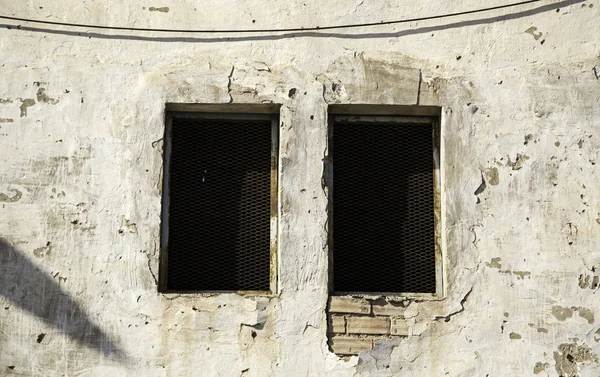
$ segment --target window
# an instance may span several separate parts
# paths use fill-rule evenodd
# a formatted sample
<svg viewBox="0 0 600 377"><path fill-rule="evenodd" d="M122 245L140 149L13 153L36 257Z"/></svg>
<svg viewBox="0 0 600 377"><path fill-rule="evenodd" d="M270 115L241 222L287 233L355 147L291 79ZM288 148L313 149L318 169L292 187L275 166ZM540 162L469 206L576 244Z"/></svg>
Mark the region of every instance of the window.
<svg viewBox="0 0 600 377"><path fill-rule="evenodd" d="M199 292L242 291L268 293L276 291L275 265L277 229L277 195L278 117L270 114L233 114L171 111L166 114L161 255L160 290L170 292L194 291Z"/></svg>
<svg viewBox="0 0 600 377"><path fill-rule="evenodd" d="M359 293L391 294L408 293L441 294L441 254L438 228L439 210L439 144L440 139L437 117L422 117L331 115L329 125L330 167L329 171L330 223L330 243L332 270L332 291L336 294Z"/></svg>

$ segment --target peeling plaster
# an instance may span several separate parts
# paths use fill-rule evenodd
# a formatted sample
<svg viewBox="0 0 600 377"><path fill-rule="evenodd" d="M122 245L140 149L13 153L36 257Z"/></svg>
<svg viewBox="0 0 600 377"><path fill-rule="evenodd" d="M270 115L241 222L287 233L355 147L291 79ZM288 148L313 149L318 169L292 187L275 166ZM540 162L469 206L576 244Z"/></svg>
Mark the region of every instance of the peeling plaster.
<svg viewBox="0 0 600 377"><path fill-rule="evenodd" d="M3 48L12 54L0 64L3 81L0 96L2 186L0 195L0 262L1 367L6 374L73 375L133 375L161 377L205 375L226 376L444 376L529 375L600 376L598 314L599 265L597 236L600 220L598 195L594 195L600 146L597 134L600 52L591 40L600 33L597 4L540 4L397 26L387 25L343 31L255 34L175 34L52 28L43 32L30 25L12 26L0 36ZM343 359L328 350L326 311L329 291L328 226L328 190L322 188L323 166L327 161L327 117L329 104L424 106L441 107L441 217L444 284L443 296L385 296L386 301L403 304L385 308L403 336L373 336L372 350ZM280 194L278 292L268 297L230 293L158 293L164 115L166 103L211 104L280 104ZM90 23L169 28L197 25L210 29L290 27L389 19L389 14L413 14L418 17L479 8L482 4L472 1L450 4L411 2L272 2L224 3L218 2L110 3L111 23L102 4L66 0L39 4L43 9L7 9L24 17L83 14Z"/></svg>
<svg viewBox="0 0 600 377"><path fill-rule="evenodd" d="M594 352L585 344L578 344L574 343L570 344L564 343L559 346L557 351L553 351L556 372L561 376L568 377L575 377L579 375L579 371L582 364L593 362L598 362L598 358Z"/></svg>

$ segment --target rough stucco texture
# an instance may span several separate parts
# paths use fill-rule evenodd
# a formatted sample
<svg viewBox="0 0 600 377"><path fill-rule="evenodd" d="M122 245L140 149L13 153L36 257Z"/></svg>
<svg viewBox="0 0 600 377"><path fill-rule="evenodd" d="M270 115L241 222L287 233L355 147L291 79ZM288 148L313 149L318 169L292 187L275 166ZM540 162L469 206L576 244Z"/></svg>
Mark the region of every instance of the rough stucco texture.
<svg viewBox="0 0 600 377"><path fill-rule="evenodd" d="M0 165L0 375L34 376L600 376L600 312L598 290L600 274L600 105L600 3L595 0L540 3L459 17L329 32L257 34L170 34L81 29L4 21L0 34ZM327 342L327 197L321 186L328 104L414 104L442 106L443 219L446 295L442 300L406 299L401 337L375 342L374 349L345 359L330 352ZM162 142L166 102L191 103L281 103L279 294L271 298L230 294L200 295L166 295L157 293L161 194ZM320 1L165 1L157 3L90 0L35 0L0 4L0 14L56 21L163 28L273 28L368 22L456 12L485 6L477 1L431 1L341 0L330 4Z"/></svg>

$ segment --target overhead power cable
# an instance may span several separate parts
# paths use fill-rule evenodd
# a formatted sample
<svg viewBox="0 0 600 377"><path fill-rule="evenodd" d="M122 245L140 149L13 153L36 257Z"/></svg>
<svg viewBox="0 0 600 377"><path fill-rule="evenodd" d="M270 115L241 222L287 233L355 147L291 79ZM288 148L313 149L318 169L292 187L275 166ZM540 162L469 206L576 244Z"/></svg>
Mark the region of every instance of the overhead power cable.
<svg viewBox="0 0 600 377"><path fill-rule="evenodd" d="M345 29L397 24L422 21L446 18L485 12L535 3L543 0L528 0L520 2L491 7L446 14L408 19L374 22L355 24L338 25L307 27L286 28L274 29L238 29L234 30L228 29L217 30L199 29L195 30L177 29L143 28L116 26L92 25L50 21L15 17L0 15L0 19L60 26L97 29L120 30L142 32L184 33L209 33L220 34L243 33L261 33L294 32L319 31L337 29Z"/></svg>

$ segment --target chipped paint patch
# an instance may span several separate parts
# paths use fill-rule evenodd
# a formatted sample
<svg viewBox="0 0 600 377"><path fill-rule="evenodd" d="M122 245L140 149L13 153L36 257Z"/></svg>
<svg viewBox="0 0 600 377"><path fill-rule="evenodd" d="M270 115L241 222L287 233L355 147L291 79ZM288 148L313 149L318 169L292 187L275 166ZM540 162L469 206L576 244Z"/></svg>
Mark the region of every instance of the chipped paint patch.
<svg viewBox="0 0 600 377"><path fill-rule="evenodd" d="M520 170L523 166L525 162L525 161L530 159L530 157L526 155L518 153L516 158L514 162L512 162L509 156L508 159L507 165L511 167L513 171L514 170Z"/></svg>
<svg viewBox="0 0 600 377"><path fill-rule="evenodd" d="M487 169L484 173L488 179L488 183L489 183L493 186L498 185L499 183L499 175L498 170L495 166L491 168Z"/></svg>
<svg viewBox="0 0 600 377"><path fill-rule="evenodd" d="M46 246L34 249L33 253L35 257L40 258L46 257L51 255L51 254L53 247L50 241L48 241L46 245Z"/></svg>
<svg viewBox="0 0 600 377"><path fill-rule="evenodd" d="M529 271L508 270L501 270L498 272L505 274L512 275L516 275L518 280L524 280L525 278L526 277L530 279L531 277L531 272Z"/></svg>
<svg viewBox="0 0 600 377"><path fill-rule="evenodd" d="M499 257L494 257L496 258L492 258L490 262L485 264L487 267L500 269L502 267L501 262L500 264L501 258Z"/></svg>
<svg viewBox="0 0 600 377"><path fill-rule="evenodd" d="M14 122L14 120L10 118L0 118L0 123L10 123Z"/></svg>
<svg viewBox="0 0 600 377"><path fill-rule="evenodd" d="M549 364L547 363L537 362L535 366L534 367L533 372L534 374L538 374L546 370L549 366Z"/></svg>
<svg viewBox="0 0 600 377"><path fill-rule="evenodd" d="M578 284L580 288L585 289L589 287L590 285L590 275L585 275L581 274L579 277L579 284Z"/></svg>
<svg viewBox="0 0 600 377"><path fill-rule="evenodd" d="M36 93L37 101L41 103L51 104L54 105L58 103L60 99L50 97L46 94L45 93L45 89L46 88L40 87Z"/></svg>
<svg viewBox="0 0 600 377"><path fill-rule="evenodd" d="M169 7L151 7L150 6L149 11L154 11L166 13L169 12Z"/></svg>
<svg viewBox="0 0 600 377"><path fill-rule="evenodd" d="M533 37L536 41L540 39L543 35L543 33L541 32L535 32L538 30L537 27L533 26L529 28L523 32L532 35Z"/></svg>
<svg viewBox="0 0 600 377"><path fill-rule="evenodd" d="M121 227L118 231L119 235L124 235L125 231L126 231L131 234L136 234L138 233L137 224L127 219L123 218L121 222Z"/></svg>
<svg viewBox="0 0 600 377"><path fill-rule="evenodd" d="M530 279L531 273L532 272L526 271L512 271L512 274L516 275L518 279L524 279L525 277L529 277Z"/></svg>
<svg viewBox="0 0 600 377"><path fill-rule="evenodd" d="M564 321L572 317L575 311L582 318L586 320L589 324L593 324L595 320L594 313L593 311L587 308L581 307L570 307L570 308L558 306L553 306L552 311L553 316L560 321Z"/></svg>
<svg viewBox="0 0 600 377"><path fill-rule="evenodd" d="M91 232L96 229L96 225L85 224L81 223L78 219L71 221L71 224L75 227L73 228L79 230L82 232Z"/></svg>
<svg viewBox="0 0 600 377"><path fill-rule="evenodd" d="M22 192L16 189L12 190L15 194L12 196L10 196L4 193L0 193L0 202L15 202L19 201L22 197Z"/></svg>
<svg viewBox="0 0 600 377"><path fill-rule="evenodd" d="M21 99L22 103L20 107L19 107L21 112L20 115L20 117L27 117L27 111L28 107L34 106L36 103L34 99L29 98L27 99Z"/></svg>
<svg viewBox="0 0 600 377"><path fill-rule="evenodd" d="M564 321L572 317L573 313L572 309L559 306L553 306L552 311L552 315L560 321Z"/></svg>
<svg viewBox="0 0 600 377"><path fill-rule="evenodd" d="M574 245L577 241L578 237L578 233L579 231L577 226L572 224L570 221L569 223L567 223L564 229L566 233L566 238L569 245Z"/></svg>
<svg viewBox="0 0 600 377"><path fill-rule="evenodd" d="M593 324L595 320L594 316L594 312L592 310L585 308L579 307L576 309L580 317L581 317L587 320L589 324Z"/></svg>
<svg viewBox="0 0 600 377"><path fill-rule="evenodd" d="M596 354L587 345L583 344L579 345L575 343L571 344L561 344L558 349L553 354L556 365L555 368L559 375L565 377L575 377L579 375L579 365L598 361Z"/></svg>

